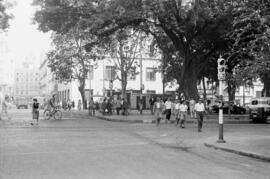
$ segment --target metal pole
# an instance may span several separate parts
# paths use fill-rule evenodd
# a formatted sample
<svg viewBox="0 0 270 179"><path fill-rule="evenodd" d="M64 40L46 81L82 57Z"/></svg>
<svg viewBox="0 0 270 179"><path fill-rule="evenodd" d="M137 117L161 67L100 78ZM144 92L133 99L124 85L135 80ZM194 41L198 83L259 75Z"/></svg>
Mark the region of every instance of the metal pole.
<svg viewBox="0 0 270 179"><path fill-rule="evenodd" d="M165 67L164 66L165 64L164 59L165 61L164 54L162 51L162 101L164 101L165 87Z"/></svg>
<svg viewBox="0 0 270 179"><path fill-rule="evenodd" d="M105 97L105 71L104 58L103 59L103 87L102 91L103 93L103 97Z"/></svg>
<svg viewBox="0 0 270 179"><path fill-rule="evenodd" d="M220 101L219 116L219 138L217 142L218 143L223 143L227 142L223 139L223 103L222 105L223 101L223 80L219 80L219 91Z"/></svg>
<svg viewBox="0 0 270 179"><path fill-rule="evenodd" d="M143 79L143 74L142 59L142 39L143 39L141 35L140 42L140 50L141 48L140 57L140 99L139 103L140 101L139 106L140 114L144 113L142 111L143 106L142 105L142 100L143 86L143 81L142 83Z"/></svg>
<svg viewBox="0 0 270 179"><path fill-rule="evenodd" d="M243 87L243 106L245 106L245 82L244 80Z"/></svg>

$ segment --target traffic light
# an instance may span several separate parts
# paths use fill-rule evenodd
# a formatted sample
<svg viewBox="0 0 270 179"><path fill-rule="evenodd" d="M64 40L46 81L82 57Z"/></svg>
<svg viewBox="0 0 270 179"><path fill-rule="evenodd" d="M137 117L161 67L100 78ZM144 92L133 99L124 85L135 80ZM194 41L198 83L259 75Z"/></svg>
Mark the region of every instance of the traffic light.
<svg viewBox="0 0 270 179"><path fill-rule="evenodd" d="M226 64L225 59L220 56L218 59L218 79L221 80L225 80L226 74Z"/></svg>

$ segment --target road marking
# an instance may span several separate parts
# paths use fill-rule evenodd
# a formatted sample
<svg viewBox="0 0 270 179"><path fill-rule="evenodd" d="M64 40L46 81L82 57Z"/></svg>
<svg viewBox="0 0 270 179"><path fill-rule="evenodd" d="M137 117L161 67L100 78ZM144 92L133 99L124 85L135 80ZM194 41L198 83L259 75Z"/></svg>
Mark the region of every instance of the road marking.
<svg viewBox="0 0 270 179"><path fill-rule="evenodd" d="M138 142L136 143L132 143L116 144L102 145L94 146L94 147L90 149L91 148L85 148L85 150L72 150L50 151L46 151L28 152L18 152L4 153L0 153L0 155L1 157L8 156L28 155L40 154L44 154L65 153L74 153L91 152L97 152L103 150L105 150L111 148L126 147L130 146L134 146L149 145L148 143L142 142Z"/></svg>

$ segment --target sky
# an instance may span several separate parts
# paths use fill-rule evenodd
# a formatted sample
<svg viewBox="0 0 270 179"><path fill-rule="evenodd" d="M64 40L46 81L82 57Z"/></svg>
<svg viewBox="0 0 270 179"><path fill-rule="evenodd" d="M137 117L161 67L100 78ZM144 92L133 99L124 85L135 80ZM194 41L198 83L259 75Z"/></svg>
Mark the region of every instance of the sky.
<svg viewBox="0 0 270 179"><path fill-rule="evenodd" d="M7 50L8 56L14 60L16 64L20 64L24 61L30 61L34 60L38 64L40 59L45 58L45 54L50 48L50 42L51 42L49 33L46 34L37 30L37 25L33 23L32 19L36 8L31 5L33 0L11 0L9 1L14 2L17 4L10 10L14 17L10 22L10 27L5 35L5 43Z"/></svg>

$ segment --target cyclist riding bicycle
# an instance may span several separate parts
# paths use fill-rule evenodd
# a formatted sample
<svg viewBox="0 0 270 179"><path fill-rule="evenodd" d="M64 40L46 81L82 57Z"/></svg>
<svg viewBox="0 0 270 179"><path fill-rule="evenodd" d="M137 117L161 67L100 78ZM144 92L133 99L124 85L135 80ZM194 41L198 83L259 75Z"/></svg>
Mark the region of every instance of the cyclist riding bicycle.
<svg viewBox="0 0 270 179"><path fill-rule="evenodd" d="M62 118L62 112L58 109L57 108L56 97L55 93L49 101L48 100L48 105L46 110L44 112L44 118L45 120L49 120L51 117L55 117L53 118L59 120Z"/></svg>
<svg viewBox="0 0 270 179"><path fill-rule="evenodd" d="M50 98L48 108L51 113L55 110L56 106L56 96L57 95L53 94L51 100Z"/></svg>

